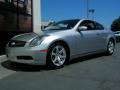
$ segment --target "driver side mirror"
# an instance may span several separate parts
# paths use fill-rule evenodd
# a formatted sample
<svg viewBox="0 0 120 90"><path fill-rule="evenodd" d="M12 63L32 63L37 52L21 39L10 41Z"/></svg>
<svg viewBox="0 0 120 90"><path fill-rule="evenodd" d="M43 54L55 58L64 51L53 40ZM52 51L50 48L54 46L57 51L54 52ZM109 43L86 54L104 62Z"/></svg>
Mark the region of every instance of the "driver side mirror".
<svg viewBox="0 0 120 90"><path fill-rule="evenodd" d="M88 28L85 26L80 26L79 28L78 26L78 31L86 31Z"/></svg>

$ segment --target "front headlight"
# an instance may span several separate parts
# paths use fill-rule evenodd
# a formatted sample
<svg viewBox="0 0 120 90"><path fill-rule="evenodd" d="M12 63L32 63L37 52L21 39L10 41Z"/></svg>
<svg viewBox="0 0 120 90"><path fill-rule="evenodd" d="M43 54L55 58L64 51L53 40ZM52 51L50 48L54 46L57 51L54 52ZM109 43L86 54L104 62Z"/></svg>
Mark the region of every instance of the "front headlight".
<svg viewBox="0 0 120 90"><path fill-rule="evenodd" d="M32 47L40 45L43 40L43 38L38 37L34 39L30 42L29 46Z"/></svg>

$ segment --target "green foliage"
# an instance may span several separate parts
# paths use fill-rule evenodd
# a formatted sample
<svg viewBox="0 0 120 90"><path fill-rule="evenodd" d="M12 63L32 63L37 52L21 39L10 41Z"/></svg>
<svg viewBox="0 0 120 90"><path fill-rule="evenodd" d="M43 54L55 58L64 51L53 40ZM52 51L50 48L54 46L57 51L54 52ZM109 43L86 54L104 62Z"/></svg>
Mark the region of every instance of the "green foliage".
<svg viewBox="0 0 120 90"><path fill-rule="evenodd" d="M120 16L112 22L111 26L111 30L114 31L120 31Z"/></svg>

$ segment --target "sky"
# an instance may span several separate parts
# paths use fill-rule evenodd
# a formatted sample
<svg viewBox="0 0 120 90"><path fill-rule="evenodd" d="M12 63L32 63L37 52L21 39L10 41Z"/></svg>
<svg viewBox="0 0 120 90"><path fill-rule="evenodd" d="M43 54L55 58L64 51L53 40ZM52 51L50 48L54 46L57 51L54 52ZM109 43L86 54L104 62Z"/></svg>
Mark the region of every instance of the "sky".
<svg viewBox="0 0 120 90"><path fill-rule="evenodd" d="M57 21L66 19L85 18L86 18L87 14L86 13L86 9L87 3L86 5L87 0L41 0L41 7L42 17L42 21L46 21L50 20ZM89 0L89 9L95 9L94 16L94 20L99 22L104 25L104 26L109 28L113 20L119 17L120 15L120 0ZM90 13L89 18L92 19L92 14L91 15Z"/></svg>

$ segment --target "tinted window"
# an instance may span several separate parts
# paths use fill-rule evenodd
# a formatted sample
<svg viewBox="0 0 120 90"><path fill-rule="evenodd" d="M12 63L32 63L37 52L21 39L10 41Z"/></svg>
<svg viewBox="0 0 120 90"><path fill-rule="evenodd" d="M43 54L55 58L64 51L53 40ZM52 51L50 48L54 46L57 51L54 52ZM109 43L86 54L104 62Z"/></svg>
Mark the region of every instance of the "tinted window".
<svg viewBox="0 0 120 90"><path fill-rule="evenodd" d="M95 26L94 22L93 22L89 20L87 20L83 21L80 25L81 26L86 26L88 30L95 30Z"/></svg>
<svg viewBox="0 0 120 90"><path fill-rule="evenodd" d="M104 30L104 27L100 24L96 22L96 30Z"/></svg>

